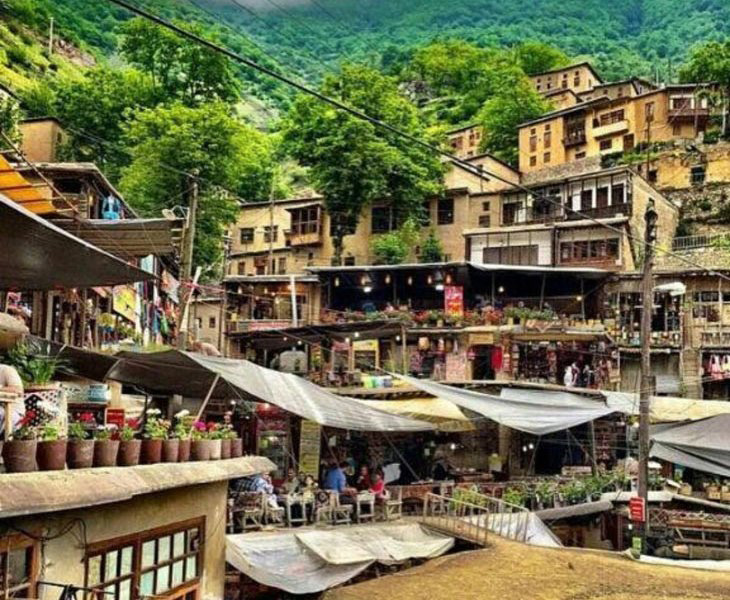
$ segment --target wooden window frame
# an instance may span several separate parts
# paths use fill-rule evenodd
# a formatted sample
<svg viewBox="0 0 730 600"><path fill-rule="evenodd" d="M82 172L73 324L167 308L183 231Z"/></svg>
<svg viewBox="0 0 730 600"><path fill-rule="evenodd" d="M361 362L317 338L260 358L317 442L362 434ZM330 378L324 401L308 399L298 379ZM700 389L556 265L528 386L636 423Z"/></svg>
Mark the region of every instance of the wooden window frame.
<svg viewBox="0 0 730 600"><path fill-rule="evenodd" d="M255 238L255 229L247 227L245 228L241 228L239 234L239 240L242 245L253 243Z"/></svg>
<svg viewBox="0 0 730 600"><path fill-rule="evenodd" d="M279 229L278 225L273 225L273 229L272 227L267 225L268 226L264 226L264 243L274 243L278 241L278 231ZM273 237L271 236L273 231Z"/></svg>
<svg viewBox="0 0 730 600"><path fill-rule="evenodd" d="M437 225L452 225L455 221L455 204L454 199L449 197L450 198L439 198L437 204Z"/></svg>
<svg viewBox="0 0 730 600"><path fill-rule="evenodd" d="M187 570L187 561L192 555L196 557L196 574L194 578L185 580L181 584L159 593L154 592L155 597L177 597L183 589L187 588L186 594L197 590L197 594L199 598L204 562L206 531L206 517L202 516L103 541L88 544L84 558L84 587L92 587L89 582L89 563L91 558L101 556L100 570L103 574L106 569L106 554L129 546L133 547L131 575L119 575L119 566L115 578L101 582L93 588L103 590L110 585L115 585L126 579L131 579L130 600L141 598L140 587L143 575L150 572L154 573L162 567L170 566L181 560L185 561L183 570ZM170 536L172 545L176 533L185 533L185 550L183 554L159 562L157 542L163 537ZM155 564L142 568L143 544L155 540ZM187 531L198 528L197 548L193 551L190 550L190 542L187 538ZM111 600L107 594L85 593L85 599ZM153 586L156 591L156 573Z"/></svg>
<svg viewBox="0 0 730 600"><path fill-rule="evenodd" d="M27 591L24 597L37 597L37 591L38 577L40 570L40 546L38 542L22 534L11 534L0 537L0 568L3 570L0 573L0 600L7 600L11 598L11 593L16 594L19 592ZM28 557L29 565L28 582L17 585L9 588L1 587L6 585L8 574L8 564L7 556L12 552L20 551L30 552L30 556ZM4 561L1 557L5 557Z"/></svg>

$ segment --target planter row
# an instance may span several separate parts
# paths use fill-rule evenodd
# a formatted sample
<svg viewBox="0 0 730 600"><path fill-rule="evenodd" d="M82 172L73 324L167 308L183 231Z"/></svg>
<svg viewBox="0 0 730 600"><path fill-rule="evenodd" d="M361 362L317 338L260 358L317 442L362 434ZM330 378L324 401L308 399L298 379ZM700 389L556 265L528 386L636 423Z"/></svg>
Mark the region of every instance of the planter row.
<svg viewBox="0 0 730 600"><path fill-rule="evenodd" d="M242 456L242 440L173 440L133 440L129 441L109 440L61 440L55 441L15 440L4 443L2 454L6 470L9 473L62 470L66 468L77 469L95 467L134 466L141 464L169 463L237 458Z"/></svg>

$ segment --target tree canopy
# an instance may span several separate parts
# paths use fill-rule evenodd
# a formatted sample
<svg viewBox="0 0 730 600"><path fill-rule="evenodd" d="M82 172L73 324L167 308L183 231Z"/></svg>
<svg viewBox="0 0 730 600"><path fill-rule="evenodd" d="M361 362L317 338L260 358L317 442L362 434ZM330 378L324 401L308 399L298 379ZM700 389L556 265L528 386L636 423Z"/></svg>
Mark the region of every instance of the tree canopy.
<svg viewBox="0 0 730 600"><path fill-rule="evenodd" d="M723 134L728 135L730 127L727 116L727 106L730 99L730 40L723 41L713 41L694 48L687 62L680 70L680 81L692 83L701 82L714 82L720 86L725 100L726 112L723 118Z"/></svg>
<svg viewBox="0 0 730 600"><path fill-rule="evenodd" d="M284 122L283 135L285 147L290 154L310 169L310 177L315 188L324 196L325 204L333 222L336 259L340 259L344 235L354 230L364 208L376 202L397 206L404 218L417 215L424 200L440 191L443 168L437 156L422 147L386 132L370 123L359 120L312 97L302 95L296 99ZM417 109L400 93L396 80L366 66L347 65L339 75L325 78L321 91L365 112L369 115L415 135L423 136L427 133Z"/></svg>

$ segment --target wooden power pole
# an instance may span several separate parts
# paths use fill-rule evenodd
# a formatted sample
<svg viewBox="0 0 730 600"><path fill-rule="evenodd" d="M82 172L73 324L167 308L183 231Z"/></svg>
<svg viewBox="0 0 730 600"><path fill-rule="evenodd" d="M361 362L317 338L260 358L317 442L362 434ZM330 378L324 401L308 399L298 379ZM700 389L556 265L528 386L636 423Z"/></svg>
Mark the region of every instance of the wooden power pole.
<svg viewBox="0 0 730 600"><path fill-rule="evenodd" d="M177 347L180 351L186 349L188 325L186 321L188 316L188 307L193 291L191 280L194 242L195 237L199 188L196 173L191 176L191 190L188 211L184 233L181 266L181 287L182 293L180 297L180 321L178 326Z"/></svg>
<svg viewBox="0 0 730 600"><path fill-rule="evenodd" d="M641 375L639 397L639 458L638 487L639 497L643 500L645 520L642 527L642 549L646 548L646 536L649 527L648 520L648 491L650 436L649 431L650 401L654 388L654 379L651 373L651 327L654 297L654 279L653 275L654 245L656 241L657 214L652 201L647 208L645 215L645 235L644 256L641 285L642 305L641 332Z"/></svg>

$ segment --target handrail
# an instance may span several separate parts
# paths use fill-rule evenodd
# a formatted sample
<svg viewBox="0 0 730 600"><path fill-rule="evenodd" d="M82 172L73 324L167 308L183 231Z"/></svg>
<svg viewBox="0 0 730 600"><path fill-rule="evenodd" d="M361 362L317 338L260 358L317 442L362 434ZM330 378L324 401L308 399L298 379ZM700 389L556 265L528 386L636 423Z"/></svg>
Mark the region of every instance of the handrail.
<svg viewBox="0 0 730 600"><path fill-rule="evenodd" d="M455 498L432 493L427 493L424 498L423 522L426 526L431 527L445 533L454 535L480 545L486 545L489 531L489 513L486 507Z"/></svg>

